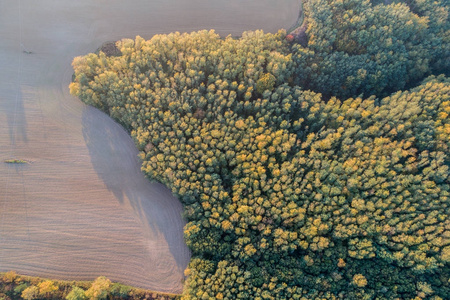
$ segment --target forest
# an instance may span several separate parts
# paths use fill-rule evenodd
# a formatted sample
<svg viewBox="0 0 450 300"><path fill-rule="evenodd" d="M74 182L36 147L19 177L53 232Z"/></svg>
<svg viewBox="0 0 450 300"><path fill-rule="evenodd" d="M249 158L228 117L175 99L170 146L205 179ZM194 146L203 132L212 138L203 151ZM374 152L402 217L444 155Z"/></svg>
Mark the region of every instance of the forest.
<svg viewBox="0 0 450 300"><path fill-rule="evenodd" d="M221 37L213 31L157 35L147 41L140 37L118 41L114 55L102 52L75 58L73 64L75 75L70 87L71 94L107 113L129 131L139 150L143 171L148 178L165 184L182 202L187 223L184 229L185 240L193 254L187 270L182 299L446 299L450 293L450 117L450 30L448 1L395 1L389 4L359 0L309 0L303 4L307 44L287 37L287 33L266 34L260 31L244 32L240 38Z"/></svg>

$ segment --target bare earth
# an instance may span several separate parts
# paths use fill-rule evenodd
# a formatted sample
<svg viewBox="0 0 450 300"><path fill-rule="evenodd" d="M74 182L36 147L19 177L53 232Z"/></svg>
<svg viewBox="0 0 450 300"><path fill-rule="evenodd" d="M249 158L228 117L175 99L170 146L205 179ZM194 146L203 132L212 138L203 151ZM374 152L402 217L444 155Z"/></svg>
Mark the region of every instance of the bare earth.
<svg viewBox="0 0 450 300"><path fill-rule="evenodd" d="M214 28L220 34L240 35L244 30L262 29L267 32L275 32L280 28L288 28L295 24L300 6L297 0L33 0L0 0L0 271L15 270L20 273L62 279L92 279L102 274L115 281L164 292L181 292L183 276L190 254L183 240L182 206L163 185L148 182L141 173L136 149L129 135L105 114L84 105L77 99L69 95L68 88L72 73L71 62L73 57L92 52L105 41L140 35L149 39L153 34ZM5 164L6 159L26 159L31 164Z"/></svg>

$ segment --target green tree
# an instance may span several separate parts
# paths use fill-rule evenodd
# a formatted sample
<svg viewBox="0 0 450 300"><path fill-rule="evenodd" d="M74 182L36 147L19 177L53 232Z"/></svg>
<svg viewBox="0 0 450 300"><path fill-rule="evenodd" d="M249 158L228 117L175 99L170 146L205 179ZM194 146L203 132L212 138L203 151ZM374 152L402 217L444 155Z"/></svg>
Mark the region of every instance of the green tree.
<svg viewBox="0 0 450 300"><path fill-rule="evenodd" d="M82 288L75 286L73 286L71 290L67 295L65 299L68 300L83 300L87 299L87 295L86 297L85 292Z"/></svg>

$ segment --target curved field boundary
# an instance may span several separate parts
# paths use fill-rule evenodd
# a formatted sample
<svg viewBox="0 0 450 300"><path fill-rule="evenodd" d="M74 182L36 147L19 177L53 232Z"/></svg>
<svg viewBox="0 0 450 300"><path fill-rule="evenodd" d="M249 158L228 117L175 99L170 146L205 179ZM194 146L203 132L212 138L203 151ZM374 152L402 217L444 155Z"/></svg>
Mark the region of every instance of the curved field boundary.
<svg viewBox="0 0 450 300"><path fill-rule="evenodd" d="M140 35L149 39L153 34L214 28L221 35L240 35L244 30L262 29L267 32L274 32L281 28L288 28L296 22L300 5L298 0L132 0L86 0L70 1L48 0L1 0L0 6L0 145L0 271L15 270L23 274L75 280L93 279L102 274L113 280L158 291L179 293L182 288L183 272L190 258L189 252L183 240L182 206L164 186L147 181L141 173L136 149L129 135L106 115L82 103L68 94L68 87L72 73L71 62L74 57L94 51L105 41ZM33 164L3 163L7 160L29 161Z"/></svg>

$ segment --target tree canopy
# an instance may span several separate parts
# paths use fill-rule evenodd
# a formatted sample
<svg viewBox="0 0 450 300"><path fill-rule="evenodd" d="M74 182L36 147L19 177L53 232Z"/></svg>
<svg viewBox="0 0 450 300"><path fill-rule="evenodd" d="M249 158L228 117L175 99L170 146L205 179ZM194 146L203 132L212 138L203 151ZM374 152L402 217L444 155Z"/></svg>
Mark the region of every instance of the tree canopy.
<svg viewBox="0 0 450 300"><path fill-rule="evenodd" d="M335 96L342 98L376 95L382 97L386 96L395 91L416 85L425 75L445 73L449 76L450 64L450 27L448 2L443 0L433 1L395 1L388 5L374 5L368 0L309 0L304 2L305 20L307 27L308 44L306 48L298 44L293 47L293 57L297 64L296 83L303 87L322 93L328 97Z"/></svg>
<svg viewBox="0 0 450 300"><path fill-rule="evenodd" d="M295 46L292 55L284 32L265 34L259 31L244 33L240 39L221 38L211 30L184 34L158 35L147 41L139 37L134 40L126 39L116 43L121 55L92 54L74 59L75 78L70 88L72 94L107 113L129 130L140 151L143 172L151 179L164 183L183 202L187 223L183 233L193 255L186 273L184 299L335 299L343 296L352 299L372 299L413 298L418 295L444 296L449 294L450 230L449 208L450 82L443 76L429 78L417 87L382 98L374 96L341 100L335 97L325 100L322 95L293 84L301 83L299 55L305 51L320 51L330 57L338 47L354 56L375 55L368 48L373 46L362 37L355 39L351 30L342 26L335 29L337 37L358 41L355 45L328 40L320 24L310 23L308 50ZM399 61L406 65L382 73L387 82L402 76L416 80L428 72L429 63L423 73L421 60L429 54L416 53L405 62L400 56L423 47L419 41L413 42L412 32L426 35L427 26L420 17L411 13L405 5L399 4L391 7L375 6L366 18L376 22L390 22L386 30L380 27L371 34L378 36L391 31L394 36L403 30L379 12L406 21L411 19L410 32L402 39L393 38L392 43L405 50L398 57L385 63L389 67ZM371 4L364 1L346 1L335 7L327 6L331 19L338 18L333 10L348 11L351 4L355 12ZM379 84L371 72L372 88L362 85L370 94ZM405 86L399 83L390 83L376 92ZM327 88L338 89L333 81ZM312 38L315 31L325 35ZM374 61L374 71L382 59ZM371 64L370 60L360 60L361 64ZM310 76L313 71L303 68Z"/></svg>

